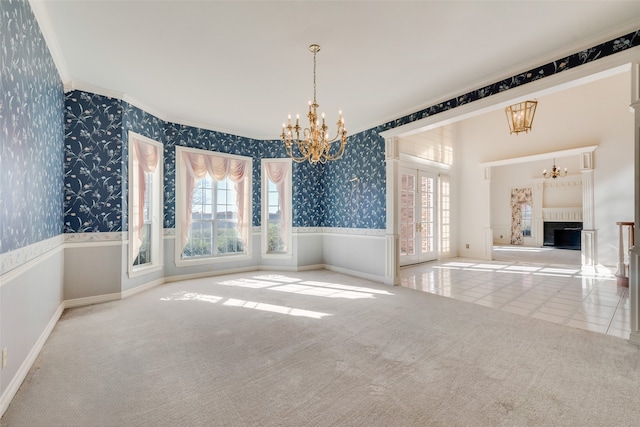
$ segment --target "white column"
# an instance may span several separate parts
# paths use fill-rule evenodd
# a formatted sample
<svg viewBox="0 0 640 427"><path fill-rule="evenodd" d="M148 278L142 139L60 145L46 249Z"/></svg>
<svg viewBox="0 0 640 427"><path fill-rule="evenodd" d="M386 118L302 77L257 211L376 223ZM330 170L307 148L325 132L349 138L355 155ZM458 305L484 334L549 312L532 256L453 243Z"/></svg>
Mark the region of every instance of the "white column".
<svg viewBox="0 0 640 427"><path fill-rule="evenodd" d="M631 108L634 114L634 169L635 173L634 180L635 184L634 211L634 221L636 225L640 224L640 64L636 62L632 63L631 79ZM630 315L630 337L629 341L640 346L640 320L639 316L640 300L639 278L640 258L640 247L635 245L630 249L629 256L629 294L631 310Z"/></svg>
<svg viewBox="0 0 640 427"><path fill-rule="evenodd" d="M619 246L618 257L617 270L615 275L619 278L627 277L627 274L625 260L624 241L623 226L621 222L617 223L619 230Z"/></svg>
<svg viewBox="0 0 640 427"><path fill-rule="evenodd" d="M487 206L486 224L483 228L484 234L484 250L483 250L485 259L491 260L493 256L493 230L491 226L491 203L489 202ZM485 200L490 201L491 199L491 167L485 167L484 174L484 190L486 195Z"/></svg>
<svg viewBox="0 0 640 427"><path fill-rule="evenodd" d="M583 228L581 234L581 240L582 266L594 268L597 264L597 231L595 227L594 184L593 157L593 152L586 152L581 154L580 163L582 178L582 189L583 211L582 216Z"/></svg>
<svg viewBox="0 0 640 427"><path fill-rule="evenodd" d="M398 183L399 155L399 140L395 137L385 139L386 173L386 222L385 245L385 257L386 261L384 283L390 285L400 285L399 270L399 237L398 220L399 216Z"/></svg>
<svg viewBox="0 0 640 427"><path fill-rule="evenodd" d="M544 222L543 211L544 185L543 179L536 179L534 182L532 192L532 211L534 215L533 222L533 233L534 241L536 246L543 246L544 240Z"/></svg>

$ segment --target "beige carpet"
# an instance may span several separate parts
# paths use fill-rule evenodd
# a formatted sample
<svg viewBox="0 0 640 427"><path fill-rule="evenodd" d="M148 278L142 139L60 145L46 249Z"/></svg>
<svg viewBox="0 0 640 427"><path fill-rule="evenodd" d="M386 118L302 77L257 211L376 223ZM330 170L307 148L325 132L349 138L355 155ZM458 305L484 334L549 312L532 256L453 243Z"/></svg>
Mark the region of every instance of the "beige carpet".
<svg viewBox="0 0 640 427"><path fill-rule="evenodd" d="M167 284L122 301L73 309L66 311L0 423L4 426L183 426L392 426L637 425L640 419L640 350L621 339L557 325L401 287L390 287L326 271L295 273L261 273L233 275Z"/></svg>

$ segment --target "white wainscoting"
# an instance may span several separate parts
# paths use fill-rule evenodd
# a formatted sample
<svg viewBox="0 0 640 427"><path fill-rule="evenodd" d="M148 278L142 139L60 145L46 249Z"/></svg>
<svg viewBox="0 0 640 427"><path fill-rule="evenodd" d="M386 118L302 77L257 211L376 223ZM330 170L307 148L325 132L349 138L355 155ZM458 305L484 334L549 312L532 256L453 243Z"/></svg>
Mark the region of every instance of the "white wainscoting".
<svg viewBox="0 0 640 427"><path fill-rule="evenodd" d="M5 412L11 400L19 388L61 314L63 309L64 289L63 283L64 273L64 249L62 235L3 255L5 259L13 259L8 265L12 265L11 270L0 275L0 322L1 327L0 347L7 350L7 364L0 372L0 415ZM51 242L57 242L57 246L52 246Z"/></svg>
<svg viewBox="0 0 640 427"><path fill-rule="evenodd" d="M326 228L323 234L323 260L325 268L343 273L376 281L384 282L386 262L385 257L386 250L385 241L385 230L333 229Z"/></svg>

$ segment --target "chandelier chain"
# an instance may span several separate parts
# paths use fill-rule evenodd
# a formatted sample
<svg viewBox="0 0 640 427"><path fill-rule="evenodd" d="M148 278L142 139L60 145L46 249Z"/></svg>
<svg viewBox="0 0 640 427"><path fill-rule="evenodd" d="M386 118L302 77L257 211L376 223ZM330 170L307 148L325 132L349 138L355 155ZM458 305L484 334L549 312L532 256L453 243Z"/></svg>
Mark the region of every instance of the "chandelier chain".
<svg viewBox="0 0 640 427"><path fill-rule="evenodd" d="M316 98L316 58L317 50L313 49L314 59L313 78L313 103L315 104L317 103Z"/></svg>

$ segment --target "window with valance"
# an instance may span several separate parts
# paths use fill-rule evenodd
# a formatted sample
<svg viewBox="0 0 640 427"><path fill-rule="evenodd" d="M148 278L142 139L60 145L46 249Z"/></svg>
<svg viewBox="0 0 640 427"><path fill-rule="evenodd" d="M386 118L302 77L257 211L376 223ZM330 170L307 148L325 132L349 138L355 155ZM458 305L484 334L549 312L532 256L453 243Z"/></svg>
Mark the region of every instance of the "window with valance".
<svg viewBox="0 0 640 427"><path fill-rule="evenodd" d="M262 255L291 256L291 226L292 182L292 164L291 159L262 159Z"/></svg>
<svg viewBox="0 0 640 427"><path fill-rule="evenodd" d="M128 223L129 245L129 275L133 276L161 268L162 264L162 181L163 147L159 142L130 131L128 135L129 177L129 219Z"/></svg>
<svg viewBox="0 0 640 427"><path fill-rule="evenodd" d="M251 194L252 158L181 147L176 148L176 158L177 233L176 244L178 265L182 262L201 262L233 256L247 256L250 252Z"/></svg>

